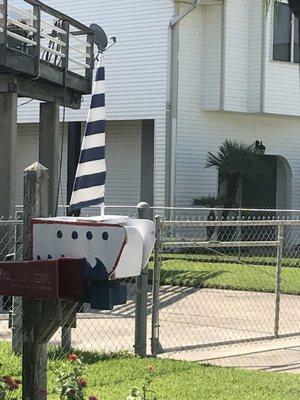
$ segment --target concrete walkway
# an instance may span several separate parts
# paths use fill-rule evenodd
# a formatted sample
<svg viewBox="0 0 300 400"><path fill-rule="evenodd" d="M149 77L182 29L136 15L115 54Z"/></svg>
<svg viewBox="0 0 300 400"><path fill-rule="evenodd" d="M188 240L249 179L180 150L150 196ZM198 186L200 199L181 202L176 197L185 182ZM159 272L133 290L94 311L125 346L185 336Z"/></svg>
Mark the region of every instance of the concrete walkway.
<svg viewBox="0 0 300 400"><path fill-rule="evenodd" d="M300 372L300 335L278 340L259 340L274 335L275 301L275 294L211 289L199 289L184 287L163 286L160 291L160 340L164 353L160 356L194 361L224 366L260 369L270 371L279 371ZM113 312L92 312L88 310L83 314L78 314L77 327L72 333L72 343L74 347L86 350L113 352L124 350L133 351L135 316L134 291L132 286L130 298L126 305L118 307ZM300 296L281 295L280 334L296 334L300 332ZM7 321L0 318L0 340L10 340L11 333L7 326ZM151 294L149 289L148 304L148 339L151 335ZM53 338L52 343L60 344L60 332ZM234 343L256 339L255 343ZM147 346L150 355L150 339Z"/></svg>
<svg viewBox="0 0 300 400"><path fill-rule="evenodd" d="M163 358L170 358L178 360L183 360L197 362L203 364L209 364L224 367L238 368L258 370L273 372L277 372L300 373L300 339L277 340L261 343L257 343L249 345L241 345L223 349L215 349L203 350L185 351L173 353L167 353L159 357Z"/></svg>

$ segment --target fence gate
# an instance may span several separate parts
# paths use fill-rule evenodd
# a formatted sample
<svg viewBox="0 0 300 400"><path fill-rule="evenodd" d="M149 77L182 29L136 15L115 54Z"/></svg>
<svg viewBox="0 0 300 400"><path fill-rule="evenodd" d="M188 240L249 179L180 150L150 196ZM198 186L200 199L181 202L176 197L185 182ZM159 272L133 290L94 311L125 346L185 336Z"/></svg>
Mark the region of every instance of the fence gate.
<svg viewBox="0 0 300 400"><path fill-rule="evenodd" d="M175 218L166 220L156 217L157 233L157 242L154 259L152 325L152 354L222 346L291 337L300 335L300 220L275 219L274 212L270 220L264 217L250 218L247 209L247 220L241 214L233 219L220 220L211 214L204 221L187 218Z"/></svg>

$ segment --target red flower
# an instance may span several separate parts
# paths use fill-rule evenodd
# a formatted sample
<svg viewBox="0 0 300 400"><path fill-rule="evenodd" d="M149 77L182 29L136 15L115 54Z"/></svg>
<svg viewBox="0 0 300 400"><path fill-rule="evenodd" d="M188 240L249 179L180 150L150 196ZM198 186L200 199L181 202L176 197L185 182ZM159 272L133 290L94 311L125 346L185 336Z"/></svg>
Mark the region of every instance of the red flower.
<svg viewBox="0 0 300 400"><path fill-rule="evenodd" d="M3 376L1 379L1 381L5 383L5 384L9 384L13 382L13 380L11 376Z"/></svg>
<svg viewBox="0 0 300 400"><path fill-rule="evenodd" d="M68 393L69 394L72 396L74 396L76 393L75 389L70 389Z"/></svg>
<svg viewBox="0 0 300 400"><path fill-rule="evenodd" d="M16 379L14 380L17 385L21 385L22 383L22 381L18 379Z"/></svg>
<svg viewBox="0 0 300 400"><path fill-rule="evenodd" d="M17 384L13 381L9 383L6 383L6 384L11 392L12 391L13 391L18 389L19 387L19 385Z"/></svg>
<svg viewBox="0 0 300 400"><path fill-rule="evenodd" d="M81 387L86 388L87 386L87 381L84 379L83 378L79 378L77 381L77 382Z"/></svg>
<svg viewBox="0 0 300 400"><path fill-rule="evenodd" d="M78 358L76 354L71 354L68 356L68 360L72 362L75 361L77 361Z"/></svg>
<svg viewBox="0 0 300 400"><path fill-rule="evenodd" d="M89 396L88 400L99 400L94 396Z"/></svg>

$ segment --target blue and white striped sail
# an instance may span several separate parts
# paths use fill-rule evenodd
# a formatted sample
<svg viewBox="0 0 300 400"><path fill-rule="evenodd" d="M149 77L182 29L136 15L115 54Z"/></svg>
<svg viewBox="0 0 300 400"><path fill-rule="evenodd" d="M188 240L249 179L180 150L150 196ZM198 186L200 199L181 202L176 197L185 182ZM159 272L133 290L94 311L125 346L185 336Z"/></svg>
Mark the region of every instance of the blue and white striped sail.
<svg viewBox="0 0 300 400"><path fill-rule="evenodd" d="M105 100L105 69L99 60L93 91L90 109L88 115L86 129L82 144L81 152L76 174L70 205L70 210L78 210L82 208L105 203L104 202L106 173L105 150L105 135L106 123Z"/></svg>

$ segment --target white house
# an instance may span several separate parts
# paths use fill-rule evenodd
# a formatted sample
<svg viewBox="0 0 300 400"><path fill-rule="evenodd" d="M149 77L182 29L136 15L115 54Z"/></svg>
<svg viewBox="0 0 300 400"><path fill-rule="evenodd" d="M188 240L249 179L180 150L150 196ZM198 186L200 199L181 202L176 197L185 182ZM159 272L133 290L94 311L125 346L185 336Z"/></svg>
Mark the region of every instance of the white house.
<svg viewBox="0 0 300 400"><path fill-rule="evenodd" d="M70 0L48 0L48 4L87 24L96 23L102 26L109 36L117 36L117 44L106 53L108 132L107 137L108 177L106 203L113 204L134 205L142 199L156 205L189 206L192 198L217 192L218 182L216 171L204 168L208 151L214 152L226 138L253 143L260 139L266 147L267 154L276 156L277 170L273 186L275 206L300 209L300 109L298 29L284 0L279 18L274 18L272 9L266 14L263 0L99 0L74 1ZM23 168L38 157L38 105L33 103L19 107L18 158L18 202L22 201L21 177ZM82 121L83 130L90 101L86 98L80 111L67 111L67 121ZM66 158L65 154L63 181L66 185ZM60 202L65 202L65 189L63 189Z"/></svg>

